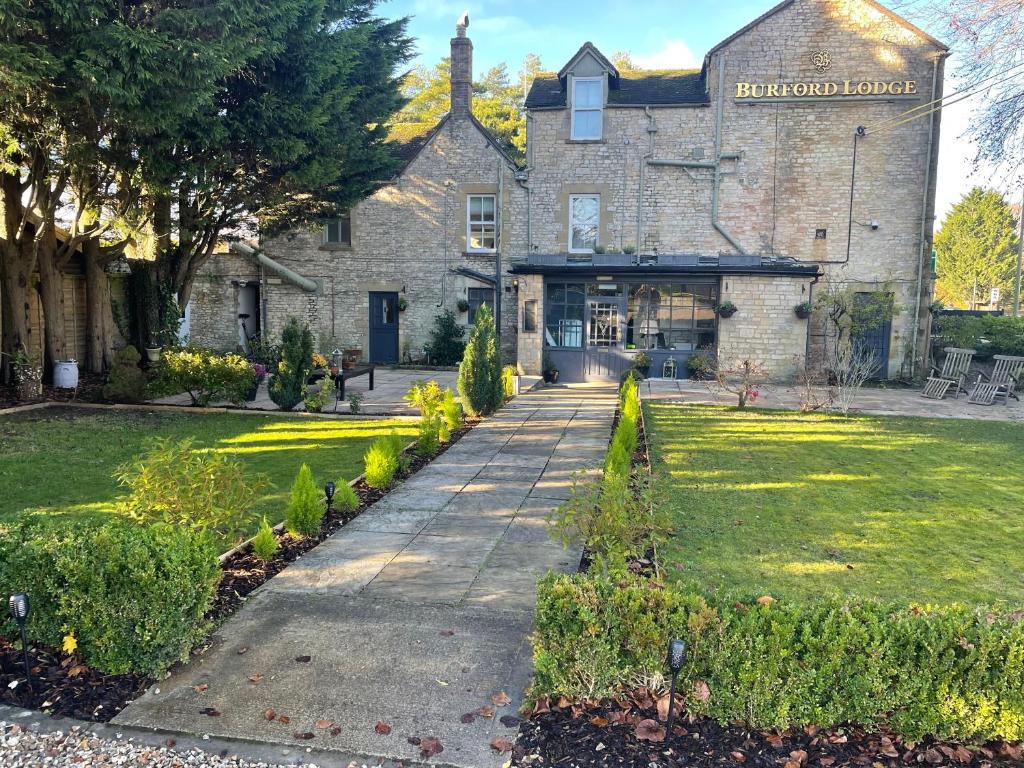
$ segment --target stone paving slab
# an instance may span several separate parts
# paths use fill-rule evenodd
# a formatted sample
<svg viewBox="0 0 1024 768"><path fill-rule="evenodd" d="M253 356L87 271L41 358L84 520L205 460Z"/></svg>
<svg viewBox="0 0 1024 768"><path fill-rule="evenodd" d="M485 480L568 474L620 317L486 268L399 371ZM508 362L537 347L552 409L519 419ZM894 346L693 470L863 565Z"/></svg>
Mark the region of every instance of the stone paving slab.
<svg viewBox="0 0 1024 768"><path fill-rule="evenodd" d="M572 472L601 466L615 407L614 388L573 386L529 392L480 425L438 459L261 587L241 610L219 629L209 650L120 713L117 723L331 750L352 754L409 761L419 757L408 736L439 737L445 749L432 762L468 768L490 768L506 761L488 747L494 734L514 735L494 718L462 723L459 717L489 703L491 694L505 690L513 702L497 714L515 714L532 671L529 641L537 580L550 570L569 572L578 568L580 548L565 549L550 539L547 517L557 506ZM314 726L318 720L329 720L342 730L335 736ZM290 718L288 725L262 717L268 707ZM393 726L389 737L374 732L378 719ZM207 706L222 712L218 718L201 714ZM255 686L249 676L264 675ZM192 687L209 684L202 694Z"/></svg>

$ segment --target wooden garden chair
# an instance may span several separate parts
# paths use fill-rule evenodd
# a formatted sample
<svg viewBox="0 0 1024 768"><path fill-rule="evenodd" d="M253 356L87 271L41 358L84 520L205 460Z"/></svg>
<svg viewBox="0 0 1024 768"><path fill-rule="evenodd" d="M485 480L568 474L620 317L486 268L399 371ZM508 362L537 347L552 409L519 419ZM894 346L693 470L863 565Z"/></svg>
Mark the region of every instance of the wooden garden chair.
<svg viewBox="0 0 1024 768"><path fill-rule="evenodd" d="M978 381L968 396L968 402L976 404L992 405L998 397L1002 397L1007 406L1010 398L1018 400L1017 389L1024 378L1024 357L1003 355L994 355L993 359L995 363L991 375L982 373Z"/></svg>
<svg viewBox="0 0 1024 768"><path fill-rule="evenodd" d="M955 398L958 398L960 392L967 390L967 377L976 351L972 349L965 349L948 347L943 350L946 354L941 370L933 367L922 392L922 396L932 399L943 399L950 388L954 386Z"/></svg>

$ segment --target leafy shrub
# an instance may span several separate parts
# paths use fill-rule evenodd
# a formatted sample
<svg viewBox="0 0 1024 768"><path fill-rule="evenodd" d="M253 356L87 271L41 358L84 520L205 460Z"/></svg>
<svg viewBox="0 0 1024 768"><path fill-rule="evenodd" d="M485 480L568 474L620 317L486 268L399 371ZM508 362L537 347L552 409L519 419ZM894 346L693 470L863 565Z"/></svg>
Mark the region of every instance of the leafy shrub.
<svg viewBox="0 0 1024 768"><path fill-rule="evenodd" d="M0 539L0 588L4 595L24 591L31 596L33 610L27 625L30 641L58 648L64 635L74 634L84 663L108 674L136 673L156 676L177 661L185 659L210 628L204 616L212 606L220 571L211 537L166 525L142 526L125 520L87 521L28 515L13 523ZM16 627L5 615L0 621L0 635L16 638Z"/></svg>
<svg viewBox="0 0 1024 768"><path fill-rule="evenodd" d="M690 590L672 586L655 590L638 581L623 585L597 575L549 576L539 585L534 642L535 682L532 693L578 698L612 696L620 685L663 684L665 638L682 637L690 649L679 690L691 691L698 682L708 685L710 696L687 696L688 708L726 724L738 721L757 729L834 725L852 721L869 726L884 722L908 739L917 740L927 734L959 739L1024 739L1024 624L1019 615L996 607L918 606L833 598L795 603L781 600L764 604L721 594L714 603Z"/></svg>
<svg viewBox="0 0 1024 768"><path fill-rule="evenodd" d="M463 358L465 344L462 340L465 334L465 328L458 324L456 317L452 312L446 310L435 317L435 323L430 335L430 339L424 348L430 362L436 365L457 365Z"/></svg>
<svg viewBox="0 0 1024 768"><path fill-rule="evenodd" d="M398 454L396 447L396 441L390 436L385 436L376 439L371 445L364 456L365 466L365 480L370 487L381 489L387 489L391 487L399 467Z"/></svg>
<svg viewBox="0 0 1024 768"><path fill-rule="evenodd" d="M289 411L296 407L303 400L306 381L312 367L313 337L309 327L301 324L298 319L291 317L287 322L282 332L280 351L280 360L275 367L269 388L270 399L283 410Z"/></svg>
<svg viewBox="0 0 1024 768"><path fill-rule="evenodd" d="M256 557L263 561L268 561L275 555L279 548L279 543L271 527L265 517L264 517L257 533L253 538L252 545L253 552Z"/></svg>
<svg viewBox="0 0 1024 768"><path fill-rule="evenodd" d="M363 394L359 392L353 392L348 396L348 400L351 413L356 414L360 413L362 402L364 398Z"/></svg>
<svg viewBox="0 0 1024 768"><path fill-rule="evenodd" d="M422 458L430 459L437 455L440 450L441 438L441 433L443 422L439 416L428 419L421 419L415 447L416 454Z"/></svg>
<svg viewBox="0 0 1024 768"><path fill-rule="evenodd" d="M311 392L305 387L303 401L305 407L308 412L317 413L321 412L328 402L331 393L331 389L324 379L321 382L317 391Z"/></svg>
<svg viewBox="0 0 1024 768"><path fill-rule="evenodd" d="M316 485L311 471L307 465L303 463L292 486L289 503L286 510L285 523L286 529L292 536L301 537L318 534L326 510L321 489Z"/></svg>
<svg viewBox="0 0 1024 768"><path fill-rule="evenodd" d="M477 312L473 331L468 342L459 371L458 380L458 389L464 409L472 415L488 415L497 409L503 403L503 391L501 375L501 357L498 345L493 316L487 306L483 304Z"/></svg>
<svg viewBox="0 0 1024 768"><path fill-rule="evenodd" d="M185 391L189 393L193 405L206 407L214 400L226 400L237 405L243 404L249 391L255 383L255 371L249 362L240 355L232 354L221 355L205 348L192 346L185 348L165 351L162 356L160 372L161 387L168 391Z"/></svg>
<svg viewBox="0 0 1024 768"><path fill-rule="evenodd" d="M447 388L444 391L441 407L444 419L447 426L451 431L460 428L463 423L463 415L461 406L456 399L453 391Z"/></svg>
<svg viewBox="0 0 1024 768"><path fill-rule="evenodd" d="M1019 356L1024 355L1024 318L1001 316L940 315L936 323L935 334L941 346L950 346L977 350L979 358L986 358L994 354L1014 355Z"/></svg>
<svg viewBox="0 0 1024 768"><path fill-rule="evenodd" d="M440 413L444 400L444 393L438 382L433 380L427 381L418 380L413 383L403 399L420 410L421 416L428 419L434 417Z"/></svg>
<svg viewBox="0 0 1024 768"><path fill-rule="evenodd" d="M360 504L360 500L354 489L347 483L342 482L337 486L333 500L333 507L337 510L343 512L352 512L359 508Z"/></svg>
<svg viewBox="0 0 1024 768"><path fill-rule="evenodd" d="M146 376L139 366L141 356L134 346L129 345L116 352L114 362L108 375L108 380L103 389L103 396L108 400L123 402L139 402L145 399L146 383Z"/></svg>
<svg viewBox="0 0 1024 768"><path fill-rule="evenodd" d="M161 522L198 532L212 531L228 541L238 541L249 526L252 518L251 508L267 482L263 476L248 476L242 463L223 453L201 451L194 448L192 438L175 441L169 438L159 438L152 440L146 452L115 469L115 477L129 492L118 499L117 506L119 511L140 522L149 523Z"/></svg>
<svg viewBox="0 0 1024 768"><path fill-rule="evenodd" d="M516 366L510 365L506 365L502 370L502 385L504 398L510 398L514 396L514 379L517 374Z"/></svg>

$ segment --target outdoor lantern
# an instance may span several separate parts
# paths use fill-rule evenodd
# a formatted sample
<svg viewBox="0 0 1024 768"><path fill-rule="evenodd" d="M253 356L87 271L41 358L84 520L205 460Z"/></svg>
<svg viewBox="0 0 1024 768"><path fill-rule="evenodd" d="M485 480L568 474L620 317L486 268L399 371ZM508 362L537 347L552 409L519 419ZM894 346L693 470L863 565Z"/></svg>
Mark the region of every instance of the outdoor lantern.
<svg viewBox="0 0 1024 768"><path fill-rule="evenodd" d="M327 510L330 511L332 504L332 500L335 493L336 487L335 483L333 481L329 481L325 484L324 488L326 500Z"/></svg>
<svg viewBox="0 0 1024 768"><path fill-rule="evenodd" d="M679 673L685 663L686 651L686 645L684 641L680 639L671 639L669 643L667 663L671 673L670 694L667 721L667 734L671 736L674 713L674 701L677 679Z"/></svg>
<svg viewBox="0 0 1024 768"><path fill-rule="evenodd" d="M676 379L677 375L677 364L674 357L670 357L664 361L662 375L666 379Z"/></svg>
<svg viewBox="0 0 1024 768"><path fill-rule="evenodd" d="M25 668L26 678L30 691L33 691L31 676L31 667L28 654L28 646L26 632L26 625L30 608L28 596L22 592L9 596L9 608L11 617L18 625L20 632L23 650L23 659Z"/></svg>
<svg viewBox="0 0 1024 768"><path fill-rule="evenodd" d="M337 348L332 351L331 356L331 361L332 367L340 369L342 367L343 355L343 351L339 348Z"/></svg>

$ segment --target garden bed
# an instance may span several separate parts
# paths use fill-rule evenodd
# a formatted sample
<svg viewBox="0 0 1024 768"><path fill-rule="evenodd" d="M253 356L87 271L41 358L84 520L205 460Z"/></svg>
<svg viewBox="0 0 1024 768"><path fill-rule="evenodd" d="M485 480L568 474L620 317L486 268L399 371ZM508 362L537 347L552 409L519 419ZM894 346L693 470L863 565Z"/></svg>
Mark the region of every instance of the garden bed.
<svg viewBox="0 0 1024 768"><path fill-rule="evenodd" d="M106 381L106 374L91 374L80 371L79 384L76 389L57 388L50 385L44 385L42 397L36 400L30 401L19 400L15 386L0 385L0 409L11 408L34 403L49 402L65 403L70 402L84 402L97 403L106 401L103 395L103 388Z"/></svg>
<svg viewBox="0 0 1024 768"><path fill-rule="evenodd" d="M75 655L62 654L59 650L30 645L30 665L33 671L34 691L24 684L24 668L21 651L0 637L0 703L98 722L109 721L155 681L137 674L106 675L77 662ZM218 585L215 600L206 617L216 624L222 623L244 603L248 595L305 553L314 548L390 492L370 487L360 479L353 487L360 500L359 508L349 513L333 509L325 515L318 534L300 539L281 533L277 535L279 549L269 561L261 561L245 546L221 562L222 577ZM452 431L450 440L442 446L436 457L425 459L409 452L410 462L408 472L397 477L399 482L414 474L461 439L476 423L468 420L463 427ZM23 681L12 689L11 682Z"/></svg>

